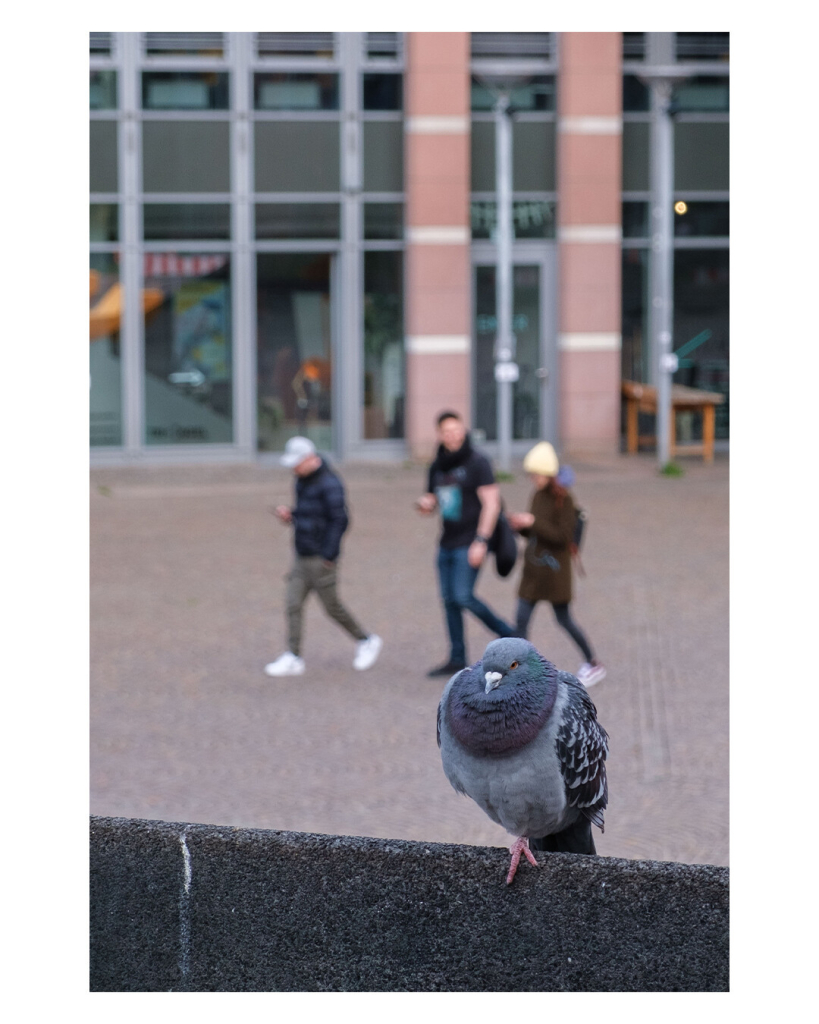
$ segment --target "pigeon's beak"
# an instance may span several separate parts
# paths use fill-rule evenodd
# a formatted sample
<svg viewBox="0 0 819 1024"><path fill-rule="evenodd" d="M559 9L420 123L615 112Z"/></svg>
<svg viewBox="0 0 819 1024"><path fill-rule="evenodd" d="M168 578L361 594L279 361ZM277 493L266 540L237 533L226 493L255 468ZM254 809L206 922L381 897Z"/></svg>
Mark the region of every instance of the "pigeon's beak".
<svg viewBox="0 0 819 1024"><path fill-rule="evenodd" d="M502 678L502 673L493 671L491 672L486 672L485 675L486 684L485 689L485 693L488 694L493 689L497 687Z"/></svg>

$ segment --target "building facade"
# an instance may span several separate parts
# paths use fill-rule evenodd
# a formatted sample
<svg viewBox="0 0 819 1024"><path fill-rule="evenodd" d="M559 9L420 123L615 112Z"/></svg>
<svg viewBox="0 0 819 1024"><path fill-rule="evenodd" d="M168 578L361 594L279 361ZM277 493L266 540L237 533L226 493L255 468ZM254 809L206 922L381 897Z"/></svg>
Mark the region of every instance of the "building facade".
<svg viewBox="0 0 819 1024"><path fill-rule="evenodd" d="M655 380L649 301L655 254L649 214L653 188L651 146L659 112L651 99L651 70L673 74L675 156L674 345L680 360L675 381L724 393L716 437L728 439L728 34L718 33L91 33L90 124L90 425L93 462L263 459L299 432L342 458L427 457L434 440L434 416L443 408L461 409L491 452L497 439L495 101L501 84L511 96L513 334L519 377L513 386L511 431L516 452L545 436L565 451L618 449L621 442L621 379ZM678 424L681 436L697 437L697 422Z"/></svg>

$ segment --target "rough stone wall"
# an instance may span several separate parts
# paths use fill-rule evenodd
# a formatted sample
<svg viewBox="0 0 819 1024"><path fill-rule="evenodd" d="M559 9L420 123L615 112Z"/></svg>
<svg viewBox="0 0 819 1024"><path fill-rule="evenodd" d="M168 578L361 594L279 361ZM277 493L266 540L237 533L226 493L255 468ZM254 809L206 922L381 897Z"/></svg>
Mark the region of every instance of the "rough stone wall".
<svg viewBox="0 0 819 1024"><path fill-rule="evenodd" d="M728 872L727 868L541 853L539 870L522 863L512 887L504 885L509 856L504 849L91 817L91 991L728 991Z"/></svg>

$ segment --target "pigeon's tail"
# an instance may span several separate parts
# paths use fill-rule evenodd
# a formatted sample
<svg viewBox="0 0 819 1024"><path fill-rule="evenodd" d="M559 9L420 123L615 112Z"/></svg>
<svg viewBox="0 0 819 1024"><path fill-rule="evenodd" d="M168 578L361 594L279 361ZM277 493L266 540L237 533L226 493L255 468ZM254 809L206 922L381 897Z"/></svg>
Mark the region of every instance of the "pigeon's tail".
<svg viewBox="0 0 819 1024"><path fill-rule="evenodd" d="M534 851L561 852L596 855L596 850L592 836L591 823L586 817L580 817L577 821L558 832L539 838L531 837L529 841L530 849Z"/></svg>

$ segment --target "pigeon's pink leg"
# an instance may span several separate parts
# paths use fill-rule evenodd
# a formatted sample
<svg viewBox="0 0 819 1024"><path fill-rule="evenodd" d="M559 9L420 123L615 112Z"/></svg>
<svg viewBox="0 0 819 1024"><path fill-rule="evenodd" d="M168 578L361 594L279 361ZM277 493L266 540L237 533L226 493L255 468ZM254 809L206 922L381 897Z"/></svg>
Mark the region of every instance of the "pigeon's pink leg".
<svg viewBox="0 0 819 1024"><path fill-rule="evenodd" d="M526 858L533 867L539 867L538 863L529 848L528 842L528 838L520 836L510 848L510 852L512 855L511 865L507 876L506 883L508 886L513 881L522 853Z"/></svg>

